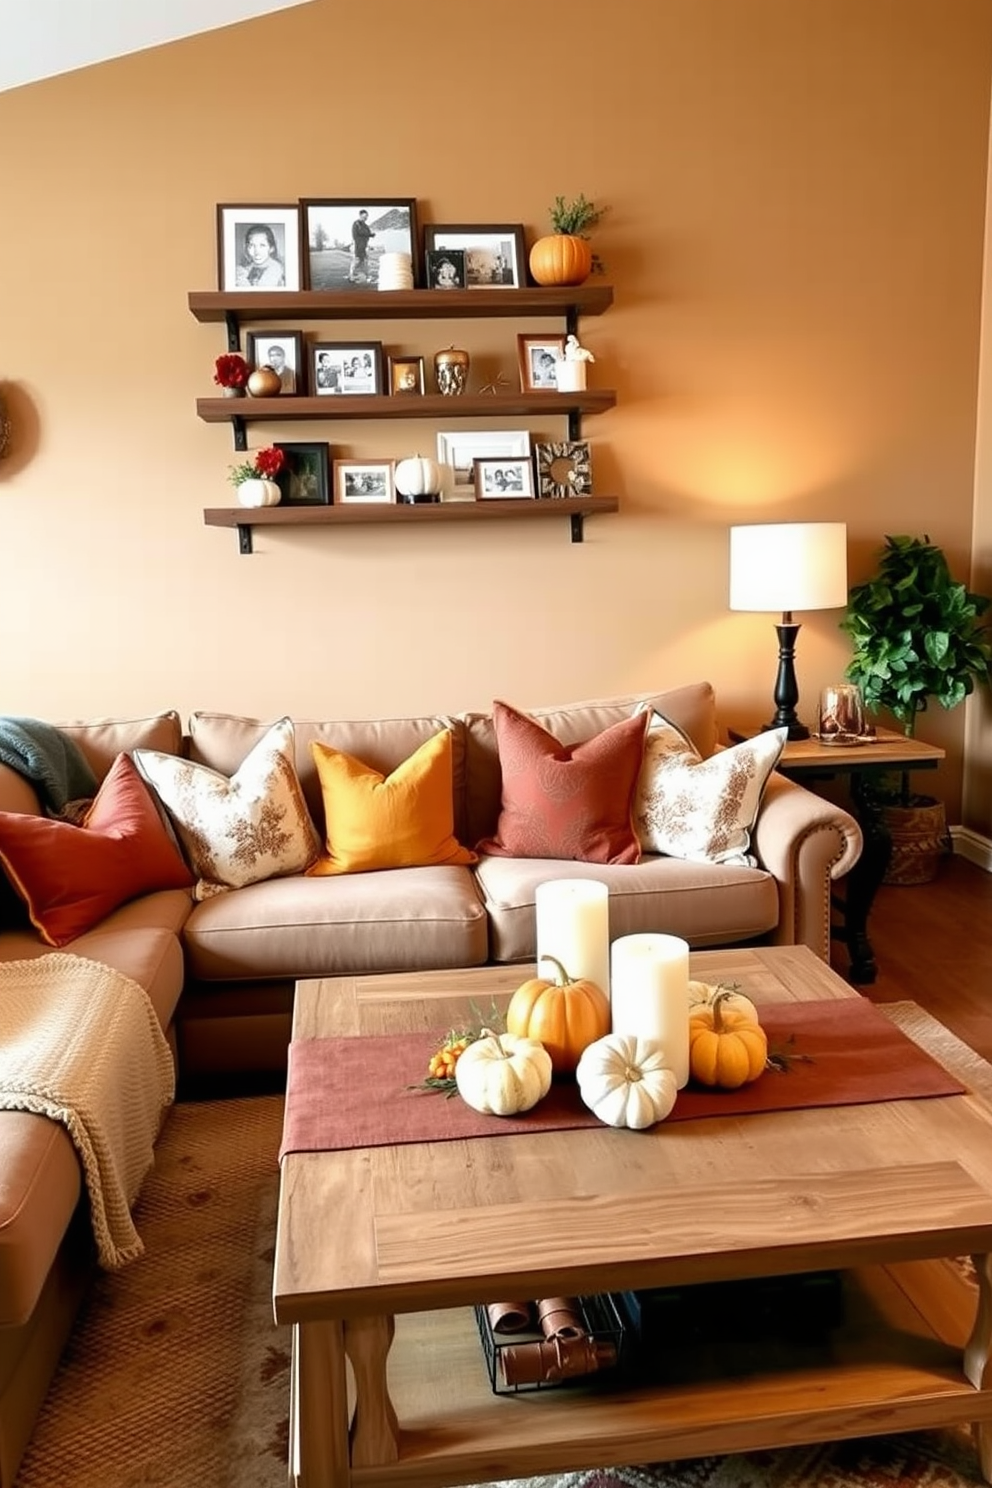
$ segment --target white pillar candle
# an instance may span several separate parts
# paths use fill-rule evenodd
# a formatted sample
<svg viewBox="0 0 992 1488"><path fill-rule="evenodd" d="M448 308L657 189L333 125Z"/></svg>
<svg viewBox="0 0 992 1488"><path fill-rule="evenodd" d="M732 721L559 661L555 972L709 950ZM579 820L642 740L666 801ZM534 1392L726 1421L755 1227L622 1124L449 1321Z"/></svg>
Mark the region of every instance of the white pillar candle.
<svg viewBox="0 0 992 1488"><path fill-rule="evenodd" d="M660 1041L663 1047L667 1066L674 1072L679 1089L686 1085L689 1075L689 946L683 939L665 934L643 933L622 937L613 942L611 954L612 1032Z"/></svg>
<svg viewBox="0 0 992 1488"><path fill-rule="evenodd" d="M610 997L610 954L607 886L602 881L576 878L548 881L538 885L535 893L537 966L539 976L552 975L553 968L539 959L544 956L552 956L560 962L571 978L591 980Z"/></svg>

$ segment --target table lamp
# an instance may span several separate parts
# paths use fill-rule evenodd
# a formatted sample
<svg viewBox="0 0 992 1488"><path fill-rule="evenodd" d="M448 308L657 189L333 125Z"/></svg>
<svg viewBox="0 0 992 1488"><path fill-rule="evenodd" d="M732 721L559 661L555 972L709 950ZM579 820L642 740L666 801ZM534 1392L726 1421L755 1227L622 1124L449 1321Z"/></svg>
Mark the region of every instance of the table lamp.
<svg viewBox="0 0 992 1488"><path fill-rule="evenodd" d="M773 696L776 706L775 716L764 728L787 727L789 740L809 738L809 730L799 720L795 711L799 696L794 663L796 639L800 624L793 621L793 611L844 608L848 599L846 526L843 522L762 524L730 527L730 609L745 611L781 611L782 623L775 626L779 641L779 662Z"/></svg>

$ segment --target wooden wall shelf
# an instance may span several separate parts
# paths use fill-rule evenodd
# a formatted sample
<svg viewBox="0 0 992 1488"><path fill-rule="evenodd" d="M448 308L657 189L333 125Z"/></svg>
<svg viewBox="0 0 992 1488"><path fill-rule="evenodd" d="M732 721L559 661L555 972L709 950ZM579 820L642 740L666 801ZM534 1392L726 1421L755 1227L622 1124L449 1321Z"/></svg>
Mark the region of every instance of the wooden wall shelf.
<svg viewBox="0 0 992 1488"><path fill-rule="evenodd" d="M565 317L570 332L576 332L578 316L602 315L613 303L613 286L588 283L579 286L490 289L328 292L324 291L191 291L188 295L189 310L199 322L227 322L229 332L242 321L293 323L296 319L325 320L471 319L497 317L529 318L547 315Z"/></svg>
<svg viewBox="0 0 992 1488"><path fill-rule="evenodd" d="M443 396L439 394L409 395L278 396L270 398L241 398L209 397L197 399L197 415L207 423L272 420L450 418L459 419L493 417L501 418L537 415L574 416L598 414L616 406L616 394L614 390L592 389L580 392L532 391L526 392Z"/></svg>
<svg viewBox="0 0 992 1488"><path fill-rule="evenodd" d="M513 520L520 521L569 518L571 542L583 542L583 523L586 516L616 512L620 506L617 497L589 497L558 499L521 499L444 502L431 504L358 503L322 506L277 506L262 508L229 507L204 509L205 525L238 529L239 552L246 555L253 551L252 528L258 526L436 525L457 522Z"/></svg>

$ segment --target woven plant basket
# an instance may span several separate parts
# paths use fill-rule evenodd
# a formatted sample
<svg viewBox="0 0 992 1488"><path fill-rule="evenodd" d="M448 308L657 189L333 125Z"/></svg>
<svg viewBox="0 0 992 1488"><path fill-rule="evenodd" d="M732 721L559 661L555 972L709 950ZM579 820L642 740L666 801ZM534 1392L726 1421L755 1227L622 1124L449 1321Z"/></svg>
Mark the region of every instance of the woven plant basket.
<svg viewBox="0 0 992 1488"><path fill-rule="evenodd" d="M888 885L910 886L931 882L936 876L941 858L950 847L943 802L928 804L904 807L887 805L883 808L883 818L892 840L892 854L882 882Z"/></svg>

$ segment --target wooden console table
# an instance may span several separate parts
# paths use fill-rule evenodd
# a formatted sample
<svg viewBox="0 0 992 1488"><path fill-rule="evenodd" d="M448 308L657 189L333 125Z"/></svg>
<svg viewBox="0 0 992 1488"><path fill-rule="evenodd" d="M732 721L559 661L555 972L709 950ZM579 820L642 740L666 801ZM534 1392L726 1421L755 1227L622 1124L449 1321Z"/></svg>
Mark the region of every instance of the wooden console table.
<svg viewBox="0 0 992 1488"><path fill-rule="evenodd" d="M852 808L864 835L864 847L858 862L844 880L844 891L833 899L840 920L831 933L845 944L850 958L849 979L856 984L870 984L876 980L877 968L867 929L870 909L889 862L893 845L871 788L885 773L936 769L946 751L891 730L878 729L876 741L854 746L826 745L814 738L787 742L777 769L788 777L809 785L818 780L845 778L849 786ZM730 738L737 741L747 736L731 731Z"/></svg>

